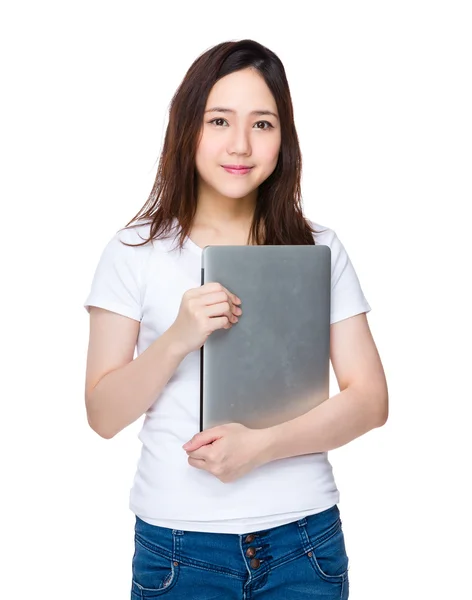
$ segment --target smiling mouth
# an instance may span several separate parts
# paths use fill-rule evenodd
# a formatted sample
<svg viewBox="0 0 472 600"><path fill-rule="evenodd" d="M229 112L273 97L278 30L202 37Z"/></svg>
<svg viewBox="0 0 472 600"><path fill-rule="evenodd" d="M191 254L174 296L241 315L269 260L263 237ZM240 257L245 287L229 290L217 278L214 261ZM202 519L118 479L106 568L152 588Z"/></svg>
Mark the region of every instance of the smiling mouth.
<svg viewBox="0 0 472 600"><path fill-rule="evenodd" d="M252 169L254 167L247 167L239 165L222 165L223 168L229 173L239 175L243 175L249 173Z"/></svg>

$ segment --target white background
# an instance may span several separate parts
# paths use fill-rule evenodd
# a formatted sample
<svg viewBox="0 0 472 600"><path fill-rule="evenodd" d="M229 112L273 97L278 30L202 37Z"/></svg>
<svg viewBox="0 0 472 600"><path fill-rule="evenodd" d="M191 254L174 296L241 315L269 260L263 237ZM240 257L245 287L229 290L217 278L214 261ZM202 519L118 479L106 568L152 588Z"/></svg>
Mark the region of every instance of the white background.
<svg viewBox="0 0 472 600"><path fill-rule="evenodd" d="M221 41L253 38L278 53L287 70L304 161L303 193L306 216L335 230L347 249L372 310L368 318L388 378L391 414L386 425L329 454L341 494L340 506L349 557L352 600L446 599L466 598L469 589L471 514L470 478L471 266L469 211L471 202L472 122L470 3L450 1L266 2L106 2L12 2L2 5L0 16L1 84L2 347L1 409L1 598L129 599L134 519L126 504L141 445L137 437L141 419L110 440L103 440L86 425L84 388L89 319L83 306L99 256L109 238L138 212L152 188L172 94L195 57ZM332 395L338 391L331 371Z"/></svg>

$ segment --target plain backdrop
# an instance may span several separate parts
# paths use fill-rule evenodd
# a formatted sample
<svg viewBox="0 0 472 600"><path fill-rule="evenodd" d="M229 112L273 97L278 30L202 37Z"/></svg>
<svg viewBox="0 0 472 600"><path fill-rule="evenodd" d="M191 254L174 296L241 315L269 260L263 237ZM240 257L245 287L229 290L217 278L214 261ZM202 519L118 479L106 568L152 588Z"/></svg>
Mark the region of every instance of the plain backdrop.
<svg viewBox="0 0 472 600"><path fill-rule="evenodd" d="M1 87L1 209L2 321L1 400L0 590L2 598L129 599L134 522L127 500L141 447L138 436L142 418L108 441L88 428L83 393L90 318L83 307L99 257L107 241L136 214L146 200L155 177L171 97L194 59L215 43L252 37L278 54L288 74L303 157L303 197L306 216L335 230L349 254L372 310L367 317L389 381L390 415L386 425L330 453L341 500L340 507L349 557L351 600L447 599L467 598L471 525L470 465L471 279L470 221L472 148L471 27L470 3L453 1L261 2L242 3L188 2L4 2L0 11ZM331 395L339 392L331 370Z"/></svg>

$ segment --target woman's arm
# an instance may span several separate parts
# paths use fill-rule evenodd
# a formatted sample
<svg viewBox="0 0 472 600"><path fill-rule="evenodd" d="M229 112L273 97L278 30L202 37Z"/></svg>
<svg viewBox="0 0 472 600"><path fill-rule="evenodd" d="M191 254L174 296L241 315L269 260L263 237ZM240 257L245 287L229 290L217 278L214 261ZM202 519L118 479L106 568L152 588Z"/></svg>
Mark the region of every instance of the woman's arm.
<svg viewBox="0 0 472 600"><path fill-rule="evenodd" d="M277 459L326 451L339 447L371 430L384 424L388 417L388 394L384 371L370 331L365 312L331 325L330 355L341 392L323 402L315 408L301 416L276 426L260 429L250 429L238 423L224 424L198 433L182 447L187 451L189 465L206 470L218 477L224 483L233 481L259 466Z"/></svg>
<svg viewBox="0 0 472 600"><path fill-rule="evenodd" d="M88 351L85 398L88 422L92 429L105 439L110 439L145 413L155 401L187 353L178 343L171 328L158 337L145 351L133 360L134 351L139 330L139 322L119 314L97 307L91 307L90 318L90 338Z"/></svg>
<svg viewBox="0 0 472 600"><path fill-rule="evenodd" d="M263 449L265 462L292 456L328 451L346 444L369 431L386 423L388 416L388 390L384 370L374 341L372 337L365 312L353 317L334 323L331 327L330 355L334 371L341 391L302 416L260 431L265 439Z"/></svg>

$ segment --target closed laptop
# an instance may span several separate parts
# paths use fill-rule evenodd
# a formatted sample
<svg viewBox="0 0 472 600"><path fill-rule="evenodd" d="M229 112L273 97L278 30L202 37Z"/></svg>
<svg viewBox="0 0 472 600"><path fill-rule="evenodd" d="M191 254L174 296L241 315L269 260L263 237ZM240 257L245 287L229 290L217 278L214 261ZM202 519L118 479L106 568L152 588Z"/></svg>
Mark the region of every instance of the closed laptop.
<svg viewBox="0 0 472 600"><path fill-rule="evenodd" d="M331 249L325 245L282 245L246 246L205 246L202 255L202 283L219 282L242 300L240 320L228 330L218 329L210 335L201 350L200 431L218 425L236 422L251 428L265 428L284 422L307 412L328 398L329 392L331 263Z"/></svg>

